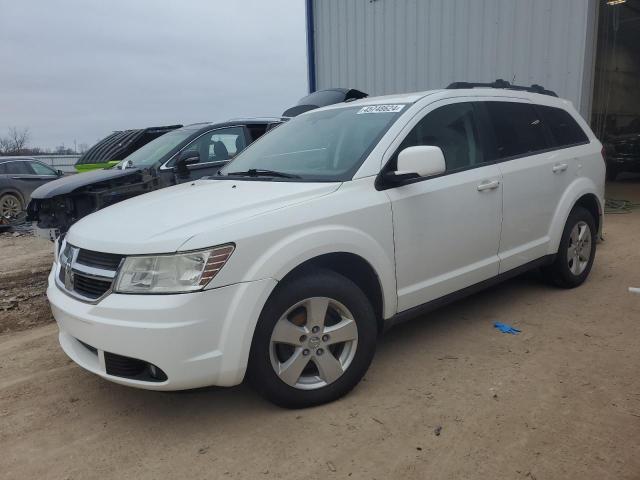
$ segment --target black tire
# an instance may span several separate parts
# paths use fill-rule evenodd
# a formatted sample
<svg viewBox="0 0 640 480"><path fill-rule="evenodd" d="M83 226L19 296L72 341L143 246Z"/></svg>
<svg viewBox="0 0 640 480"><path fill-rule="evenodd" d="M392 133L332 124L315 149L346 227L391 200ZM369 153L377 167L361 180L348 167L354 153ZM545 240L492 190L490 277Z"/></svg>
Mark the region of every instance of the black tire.
<svg viewBox="0 0 640 480"><path fill-rule="evenodd" d="M558 252L553 264L542 269L544 277L551 283L562 288L574 288L582 284L588 276L592 267L595 256L596 249L597 233L595 220L590 212L582 207L576 206L571 212L567 220L562 236ZM572 245L571 234L575 227L582 222L589 226L590 238L590 242L589 257L585 267L579 274L573 273L570 267L569 249Z"/></svg>
<svg viewBox="0 0 640 480"><path fill-rule="evenodd" d="M606 171L606 179L609 181L615 181L619 173L618 169L614 167L610 166L607 166Z"/></svg>
<svg viewBox="0 0 640 480"><path fill-rule="evenodd" d="M377 337L377 325L374 311L366 296L356 284L347 278L332 271L324 269L310 269L278 285L264 307L255 330L251 350L248 369L248 380L257 391L273 403L286 408L304 408L327 403L342 397L357 385L367 371L375 352ZM276 324L286 312L298 303L314 297L324 297L340 303L350 312L357 328L357 342L353 356L343 373L333 382L315 389L302 389L287 383L278 376L272 363L274 353L279 346L272 346L271 340ZM316 349L310 356L303 373L310 369L316 368ZM291 350L306 349L308 355L310 346L306 343L299 347L284 345ZM330 347L326 345L324 355L331 354L335 360L334 354L328 352ZM313 334L310 333L307 342L311 342ZM306 320L307 310L302 305L303 310ZM348 347L336 345L338 349ZM329 314L322 318L328 320Z"/></svg>

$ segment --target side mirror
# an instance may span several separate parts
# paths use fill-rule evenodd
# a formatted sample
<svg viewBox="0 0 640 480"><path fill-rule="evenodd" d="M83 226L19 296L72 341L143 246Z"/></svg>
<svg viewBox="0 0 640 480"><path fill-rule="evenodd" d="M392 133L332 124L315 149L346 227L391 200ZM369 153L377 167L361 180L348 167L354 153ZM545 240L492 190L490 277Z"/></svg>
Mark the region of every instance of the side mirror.
<svg viewBox="0 0 640 480"><path fill-rule="evenodd" d="M189 165L197 163L200 161L200 155L197 151L193 150L188 150L182 152L179 154L174 168L174 172L180 177L185 177L189 175L189 171L187 167Z"/></svg>
<svg viewBox="0 0 640 480"><path fill-rule="evenodd" d="M387 171L381 174L376 180L376 188L381 189L390 188L402 185L408 181L416 178L433 176L441 174L446 171L446 166L443 153L439 147L433 146L416 146L412 147L407 147L398 154L396 171Z"/></svg>
<svg viewBox="0 0 640 480"><path fill-rule="evenodd" d="M406 148L399 153L397 161L397 168L396 175L415 174L420 177L428 177L438 175L444 173L446 169L445 159L442 151L439 147L433 146L415 146Z"/></svg>
<svg viewBox="0 0 640 480"><path fill-rule="evenodd" d="M56 169L56 172L57 176L62 177L60 176L64 176L64 172L63 171L58 169L57 171Z"/></svg>

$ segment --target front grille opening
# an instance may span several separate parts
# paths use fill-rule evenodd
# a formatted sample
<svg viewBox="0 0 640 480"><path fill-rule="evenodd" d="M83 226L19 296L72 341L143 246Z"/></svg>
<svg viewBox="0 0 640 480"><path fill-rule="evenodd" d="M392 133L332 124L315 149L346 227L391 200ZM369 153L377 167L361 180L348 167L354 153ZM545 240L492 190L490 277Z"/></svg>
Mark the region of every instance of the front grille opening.
<svg viewBox="0 0 640 480"><path fill-rule="evenodd" d="M106 269L115 271L118 267L124 255L97 252L80 248L76 261L81 264L97 268Z"/></svg>
<svg viewBox="0 0 640 480"><path fill-rule="evenodd" d="M158 367L145 361L115 354L114 353L104 352L104 357L107 374L120 377L137 380L152 382L162 382L167 380L167 375Z"/></svg>
<svg viewBox="0 0 640 480"><path fill-rule="evenodd" d="M74 290L78 293L90 299L97 299L106 293L111 287L111 281L104 281L89 277L76 272L74 272Z"/></svg>

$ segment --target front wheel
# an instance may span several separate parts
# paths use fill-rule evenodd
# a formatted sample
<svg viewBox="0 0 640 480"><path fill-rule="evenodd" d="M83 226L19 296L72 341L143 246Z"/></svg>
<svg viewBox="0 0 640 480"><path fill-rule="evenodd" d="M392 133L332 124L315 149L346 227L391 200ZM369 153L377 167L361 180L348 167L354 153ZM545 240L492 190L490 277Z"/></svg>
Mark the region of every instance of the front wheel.
<svg viewBox="0 0 640 480"><path fill-rule="evenodd" d="M343 276L328 270L314 269L297 276L278 286L264 308L254 334L249 365L249 380L258 391L277 405L289 408L302 408L330 402L348 393L360 380L366 372L375 352L377 330L374 311L362 290L350 280Z"/></svg>
<svg viewBox="0 0 640 480"><path fill-rule="evenodd" d="M577 205L569 215L563 233L557 255L553 264L543 269L543 273L550 282L562 288L573 288L582 284L589 274L595 257L597 234L594 218L589 211Z"/></svg>

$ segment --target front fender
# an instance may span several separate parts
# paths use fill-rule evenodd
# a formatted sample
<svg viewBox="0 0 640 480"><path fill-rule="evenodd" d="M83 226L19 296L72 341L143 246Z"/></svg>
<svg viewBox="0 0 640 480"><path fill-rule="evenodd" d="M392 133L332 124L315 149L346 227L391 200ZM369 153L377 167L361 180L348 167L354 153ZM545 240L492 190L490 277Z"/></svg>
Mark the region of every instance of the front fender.
<svg viewBox="0 0 640 480"><path fill-rule="evenodd" d="M551 224L548 254L557 254L563 231L570 213L578 200L584 195L591 194L595 196L598 203L599 211L603 213L604 200L599 192L600 191L594 182L590 178L584 177L577 177L569 186L565 191L559 202L554 214L553 220ZM602 220L599 224L602 225Z"/></svg>
<svg viewBox="0 0 640 480"><path fill-rule="evenodd" d="M394 265L391 256L394 250L385 248L370 235L361 230L343 225L325 225L305 229L294 233L269 246L254 262L247 273L247 278L257 279L270 277L280 281L290 272L303 263L319 256L332 253L349 253L357 255L369 263L378 276L383 294L383 314L386 319L396 313L397 302Z"/></svg>

